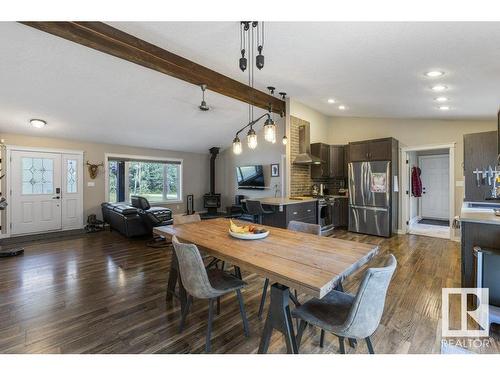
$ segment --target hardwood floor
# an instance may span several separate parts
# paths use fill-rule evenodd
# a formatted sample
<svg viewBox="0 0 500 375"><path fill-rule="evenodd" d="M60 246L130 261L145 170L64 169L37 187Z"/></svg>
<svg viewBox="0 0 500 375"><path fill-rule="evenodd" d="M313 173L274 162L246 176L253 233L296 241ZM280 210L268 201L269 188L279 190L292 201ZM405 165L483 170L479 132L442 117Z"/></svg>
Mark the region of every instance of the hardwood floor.
<svg viewBox="0 0 500 375"><path fill-rule="evenodd" d="M165 291L172 250L168 248L156 249L146 247L143 240L129 240L113 232L102 232L68 239L43 241L25 245L25 255L18 257L0 259L0 353L201 353L204 349L208 306L206 301L195 300L183 334L178 333L180 307L177 301L165 302ZM380 244L382 253L391 252L398 258L398 267L388 293L385 311L380 327L373 336L375 353L439 353L441 336L441 287L460 287L460 273L459 244L448 240L410 235L384 239L338 231L333 236L349 240ZM250 339L244 337L236 297L232 295L223 298L221 313L215 317L212 338L212 352L217 353L256 353L263 324L257 317L263 279L255 274L249 274L243 271L243 276L248 285L243 294L251 331ZM304 333L300 353L338 353L338 340L327 332L324 349L319 347L319 331L310 326ZM500 353L500 330L496 325L488 348L474 349L478 351ZM280 333L274 333L269 352L282 353L286 350ZM363 272L363 268L344 284L347 291L355 292ZM361 342L357 349L347 348L348 353L368 353L365 344ZM381 260L380 255L369 266L378 265ZM308 298L304 295L298 295L301 301Z"/></svg>

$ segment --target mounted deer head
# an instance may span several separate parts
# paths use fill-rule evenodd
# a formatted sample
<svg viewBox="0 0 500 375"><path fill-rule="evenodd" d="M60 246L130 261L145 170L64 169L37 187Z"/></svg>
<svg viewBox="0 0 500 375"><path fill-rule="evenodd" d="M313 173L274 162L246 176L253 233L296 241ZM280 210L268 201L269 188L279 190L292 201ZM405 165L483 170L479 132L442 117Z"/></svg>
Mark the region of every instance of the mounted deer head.
<svg viewBox="0 0 500 375"><path fill-rule="evenodd" d="M87 161L86 166L87 164L89 173L91 179L95 179L97 176L98 172L98 168L105 165L102 162L98 164L92 164Z"/></svg>

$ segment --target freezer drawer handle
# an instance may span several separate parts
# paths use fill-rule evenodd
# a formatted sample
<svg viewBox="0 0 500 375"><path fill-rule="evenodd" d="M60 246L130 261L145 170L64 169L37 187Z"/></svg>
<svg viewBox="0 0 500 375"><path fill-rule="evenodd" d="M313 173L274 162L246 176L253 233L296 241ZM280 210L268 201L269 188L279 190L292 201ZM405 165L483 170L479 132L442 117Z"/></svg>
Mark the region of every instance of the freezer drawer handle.
<svg viewBox="0 0 500 375"><path fill-rule="evenodd" d="M387 208L377 207L362 206L354 205L350 205L350 208L359 209L363 209L367 210L376 211L387 212L388 210Z"/></svg>

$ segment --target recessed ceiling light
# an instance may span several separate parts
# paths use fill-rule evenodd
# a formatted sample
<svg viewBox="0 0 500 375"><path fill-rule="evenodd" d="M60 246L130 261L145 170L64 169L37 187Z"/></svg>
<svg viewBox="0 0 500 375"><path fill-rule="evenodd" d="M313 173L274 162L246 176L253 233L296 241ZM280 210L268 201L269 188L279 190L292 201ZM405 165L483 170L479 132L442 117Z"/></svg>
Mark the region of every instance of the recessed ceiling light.
<svg viewBox="0 0 500 375"><path fill-rule="evenodd" d="M435 101L443 103L448 101L449 99L447 97L441 96L442 97L438 97L434 99Z"/></svg>
<svg viewBox="0 0 500 375"><path fill-rule="evenodd" d="M425 73L425 76L432 78L440 77L444 75L444 72L440 71L429 71Z"/></svg>
<svg viewBox="0 0 500 375"><path fill-rule="evenodd" d="M440 84L436 85L435 85L431 87L432 90L438 92L445 91L447 88L447 86Z"/></svg>
<svg viewBox="0 0 500 375"><path fill-rule="evenodd" d="M344 105L339 105L338 108L340 110L346 110L346 106Z"/></svg>
<svg viewBox="0 0 500 375"><path fill-rule="evenodd" d="M47 125L46 121L39 119L31 119L30 121L30 125L36 128L43 128Z"/></svg>
<svg viewBox="0 0 500 375"><path fill-rule="evenodd" d="M440 110L446 111L450 109L450 107L446 105L443 105L438 107Z"/></svg>
<svg viewBox="0 0 500 375"><path fill-rule="evenodd" d="M335 103L335 99L331 98L326 101L330 104L334 104Z"/></svg>

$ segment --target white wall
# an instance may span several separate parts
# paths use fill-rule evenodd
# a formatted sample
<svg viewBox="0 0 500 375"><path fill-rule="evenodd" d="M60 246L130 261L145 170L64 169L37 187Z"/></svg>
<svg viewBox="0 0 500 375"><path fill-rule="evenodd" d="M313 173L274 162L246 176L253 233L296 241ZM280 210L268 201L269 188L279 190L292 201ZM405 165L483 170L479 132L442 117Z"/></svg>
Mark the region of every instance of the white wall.
<svg viewBox="0 0 500 375"><path fill-rule="evenodd" d="M290 115L296 117L297 117L310 123L310 133L311 143L322 142L327 142L329 138L330 134L330 126L331 118L295 100L291 99L290 102Z"/></svg>

